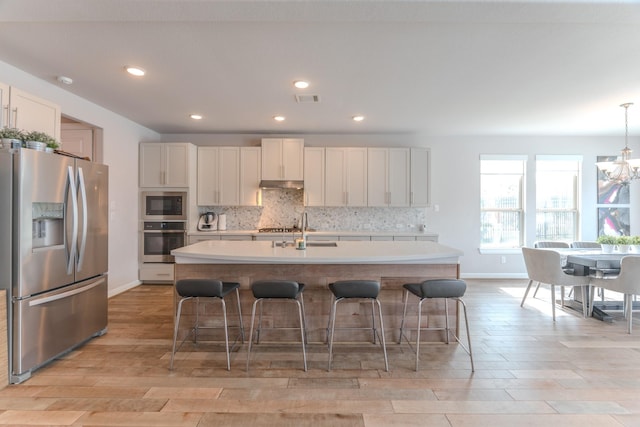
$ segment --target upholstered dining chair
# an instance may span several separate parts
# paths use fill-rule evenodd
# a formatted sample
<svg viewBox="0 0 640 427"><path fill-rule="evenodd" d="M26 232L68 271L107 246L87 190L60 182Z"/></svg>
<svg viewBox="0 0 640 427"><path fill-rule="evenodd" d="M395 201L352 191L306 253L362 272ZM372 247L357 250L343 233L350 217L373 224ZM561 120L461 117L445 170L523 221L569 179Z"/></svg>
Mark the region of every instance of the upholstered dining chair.
<svg viewBox="0 0 640 427"><path fill-rule="evenodd" d="M597 242L593 241L575 241L570 244L571 248L590 249L601 249L601 244Z"/></svg>
<svg viewBox="0 0 640 427"><path fill-rule="evenodd" d="M609 278L591 278L591 287L599 287L624 294L624 312L627 322L627 332L631 335L632 328L633 297L640 294L640 256L625 256L621 259L620 268L620 272L617 276ZM589 309L592 310L593 306L593 291L590 296L590 304Z"/></svg>
<svg viewBox="0 0 640 427"><path fill-rule="evenodd" d="M568 243L561 241L535 241L534 244L534 248L570 248L570 245ZM564 292L564 288L561 288L561 301L564 306L564 301L565 297ZM540 282L539 281L533 295L535 299L540 286ZM567 273L573 273L572 271Z"/></svg>
<svg viewBox="0 0 640 427"><path fill-rule="evenodd" d="M562 288L566 286L581 286L583 306L583 316L587 318L588 312L588 306L583 302L587 301L585 292L589 285L590 281L590 276L574 276L563 271L561 257L559 253L551 250L523 247L522 250L529 280L525 293L521 302L522 308L533 283L536 282L550 285L551 291L552 313L553 321L556 321L555 310L555 286L559 286Z"/></svg>

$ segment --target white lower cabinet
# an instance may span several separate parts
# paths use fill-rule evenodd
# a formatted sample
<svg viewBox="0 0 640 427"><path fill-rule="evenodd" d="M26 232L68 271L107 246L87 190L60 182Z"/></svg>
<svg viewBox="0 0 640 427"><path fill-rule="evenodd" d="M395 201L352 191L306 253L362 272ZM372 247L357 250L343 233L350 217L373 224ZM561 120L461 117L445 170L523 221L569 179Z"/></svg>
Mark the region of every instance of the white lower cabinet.
<svg viewBox="0 0 640 427"><path fill-rule="evenodd" d="M189 236L188 239L189 244L193 244L198 243L203 241L216 240L220 240L219 234L214 236Z"/></svg>
<svg viewBox="0 0 640 427"><path fill-rule="evenodd" d="M144 281L155 282L159 282L174 281L174 263L142 263L139 268L139 280Z"/></svg>

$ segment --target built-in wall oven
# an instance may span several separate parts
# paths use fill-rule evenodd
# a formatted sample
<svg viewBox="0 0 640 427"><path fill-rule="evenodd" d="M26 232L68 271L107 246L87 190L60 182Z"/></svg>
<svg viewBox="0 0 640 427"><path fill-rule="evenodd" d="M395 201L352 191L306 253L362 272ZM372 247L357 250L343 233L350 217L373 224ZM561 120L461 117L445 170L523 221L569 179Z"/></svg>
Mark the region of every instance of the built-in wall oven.
<svg viewBox="0 0 640 427"><path fill-rule="evenodd" d="M141 219L144 221L187 221L187 192L175 191L146 191L141 193Z"/></svg>
<svg viewBox="0 0 640 427"><path fill-rule="evenodd" d="M142 233L141 246L142 261L146 263L170 263L174 262L174 258L171 254L172 250L185 246L186 242L186 221L144 221Z"/></svg>

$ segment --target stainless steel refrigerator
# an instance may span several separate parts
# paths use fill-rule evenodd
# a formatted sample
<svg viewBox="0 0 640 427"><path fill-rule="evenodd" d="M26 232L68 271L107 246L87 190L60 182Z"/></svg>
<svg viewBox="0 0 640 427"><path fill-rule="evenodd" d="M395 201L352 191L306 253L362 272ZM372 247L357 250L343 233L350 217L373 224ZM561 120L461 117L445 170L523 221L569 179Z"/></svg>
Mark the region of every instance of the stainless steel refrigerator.
<svg viewBox="0 0 640 427"><path fill-rule="evenodd" d="M0 148L0 287L7 290L9 377L12 383L21 382L29 378L34 370L95 336L105 334L107 327L108 213L108 166L66 156L27 149Z"/></svg>

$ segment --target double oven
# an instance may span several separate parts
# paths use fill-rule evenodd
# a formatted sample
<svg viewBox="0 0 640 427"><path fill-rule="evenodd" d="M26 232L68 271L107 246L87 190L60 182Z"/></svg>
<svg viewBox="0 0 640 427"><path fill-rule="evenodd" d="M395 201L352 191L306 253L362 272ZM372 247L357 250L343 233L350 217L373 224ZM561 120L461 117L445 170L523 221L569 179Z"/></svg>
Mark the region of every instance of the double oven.
<svg viewBox="0 0 640 427"><path fill-rule="evenodd" d="M174 258L171 254L172 250L186 245L187 238L186 230L187 212L187 193L179 191L147 191L141 193L141 228L140 251L142 263L174 263Z"/></svg>

